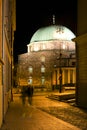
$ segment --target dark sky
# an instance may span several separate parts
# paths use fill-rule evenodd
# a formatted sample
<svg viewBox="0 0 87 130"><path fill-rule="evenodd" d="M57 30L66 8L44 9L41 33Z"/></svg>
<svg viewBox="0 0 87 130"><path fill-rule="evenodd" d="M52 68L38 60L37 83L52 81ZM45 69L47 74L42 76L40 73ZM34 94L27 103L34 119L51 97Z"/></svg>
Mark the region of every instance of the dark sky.
<svg viewBox="0 0 87 130"><path fill-rule="evenodd" d="M42 1L36 1L38 2L32 0L31 2L27 0L19 2L21 1L17 0L16 5L16 28L14 44L14 59L15 63L17 61L17 57L19 54L26 53L27 51L27 44L29 43L32 36L37 30L38 29L41 27L47 26L52 24L52 16L54 13L55 17L55 24L59 24L63 25L67 27L72 30L75 35L76 33L76 24L77 6L76 1L78 0L56 0L56 2L52 0L50 2L46 0Z"/></svg>

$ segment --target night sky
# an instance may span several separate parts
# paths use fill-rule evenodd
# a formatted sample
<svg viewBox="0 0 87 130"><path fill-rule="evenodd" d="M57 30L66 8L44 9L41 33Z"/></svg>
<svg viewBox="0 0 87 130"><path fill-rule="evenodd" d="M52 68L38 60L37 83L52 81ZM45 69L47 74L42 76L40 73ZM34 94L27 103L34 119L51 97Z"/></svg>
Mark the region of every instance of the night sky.
<svg viewBox="0 0 87 130"><path fill-rule="evenodd" d="M27 0L25 1L21 1L17 0L16 5L16 29L14 43L14 62L17 62L18 55L21 54L26 53L27 51L27 44L29 43L32 36L40 27L44 27L52 24L53 23L52 18L53 15L55 15L55 24L59 25L63 25L67 27L75 34L76 34L76 28L77 8L77 4L76 0L57 0L55 3L55 0L50 2L46 0L42 1L37 1L37 2L32 0L31 2Z"/></svg>

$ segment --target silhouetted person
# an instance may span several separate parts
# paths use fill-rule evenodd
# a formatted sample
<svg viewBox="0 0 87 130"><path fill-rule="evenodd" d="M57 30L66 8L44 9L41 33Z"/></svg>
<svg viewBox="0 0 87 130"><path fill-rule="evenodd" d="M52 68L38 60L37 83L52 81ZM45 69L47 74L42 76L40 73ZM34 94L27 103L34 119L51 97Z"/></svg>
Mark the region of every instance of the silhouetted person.
<svg viewBox="0 0 87 130"><path fill-rule="evenodd" d="M21 96L23 105L25 105L26 101L26 98L28 98L28 102L31 106L32 102L33 90L34 92L33 87L34 86L29 85L27 86L23 86L22 89L21 93L22 95Z"/></svg>
<svg viewBox="0 0 87 130"><path fill-rule="evenodd" d="M32 103L32 99L33 93L34 89L33 91L33 86L32 85L28 85L27 91L28 101L31 106Z"/></svg>
<svg viewBox="0 0 87 130"><path fill-rule="evenodd" d="M27 94L27 86L23 86L21 92L21 96L23 105L25 105Z"/></svg>

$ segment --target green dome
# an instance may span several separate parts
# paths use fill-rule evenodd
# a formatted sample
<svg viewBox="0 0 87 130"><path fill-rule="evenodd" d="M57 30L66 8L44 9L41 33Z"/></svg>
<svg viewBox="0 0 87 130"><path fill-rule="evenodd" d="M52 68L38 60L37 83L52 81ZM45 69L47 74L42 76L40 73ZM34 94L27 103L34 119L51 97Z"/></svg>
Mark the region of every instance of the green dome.
<svg viewBox="0 0 87 130"><path fill-rule="evenodd" d="M51 26L44 27L37 30L32 37L30 41L30 43L35 42L43 41L56 40L56 39L63 40L70 40L74 38L75 38L75 36L73 32L71 30L64 26L58 25L49 25Z"/></svg>

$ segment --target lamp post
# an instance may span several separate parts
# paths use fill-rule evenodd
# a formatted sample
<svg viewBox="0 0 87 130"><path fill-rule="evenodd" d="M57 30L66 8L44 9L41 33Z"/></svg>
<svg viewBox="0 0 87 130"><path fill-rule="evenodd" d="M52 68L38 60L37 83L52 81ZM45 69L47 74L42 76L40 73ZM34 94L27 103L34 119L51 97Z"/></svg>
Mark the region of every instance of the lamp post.
<svg viewBox="0 0 87 130"><path fill-rule="evenodd" d="M61 47L62 43L60 43L60 49L59 62L59 80L60 84L59 91L61 94L62 90L62 66L61 62L62 58ZM57 26L56 31L54 34L54 38L55 36L57 39L62 36L62 35L64 32L64 27L60 26ZM65 48L65 44L62 48L63 50Z"/></svg>
<svg viewBox="0 0 87 130"><path fill-rule="evenodd" d="M54 65L55 71L55 77L56 75L55 80L56 81L55 84L57 89L57 65ZM53 89L54 91L54 88Z"/></svg>
<svg viewBox="0 0 87 130"><path fill-rule="evenodd" d="M62 90L62 70L61 66L62 68L61 63L62 54L60 52L60 56L59 63L60 63L59 70L59 83L60 81L59 91L61 94Z"/></svg>

